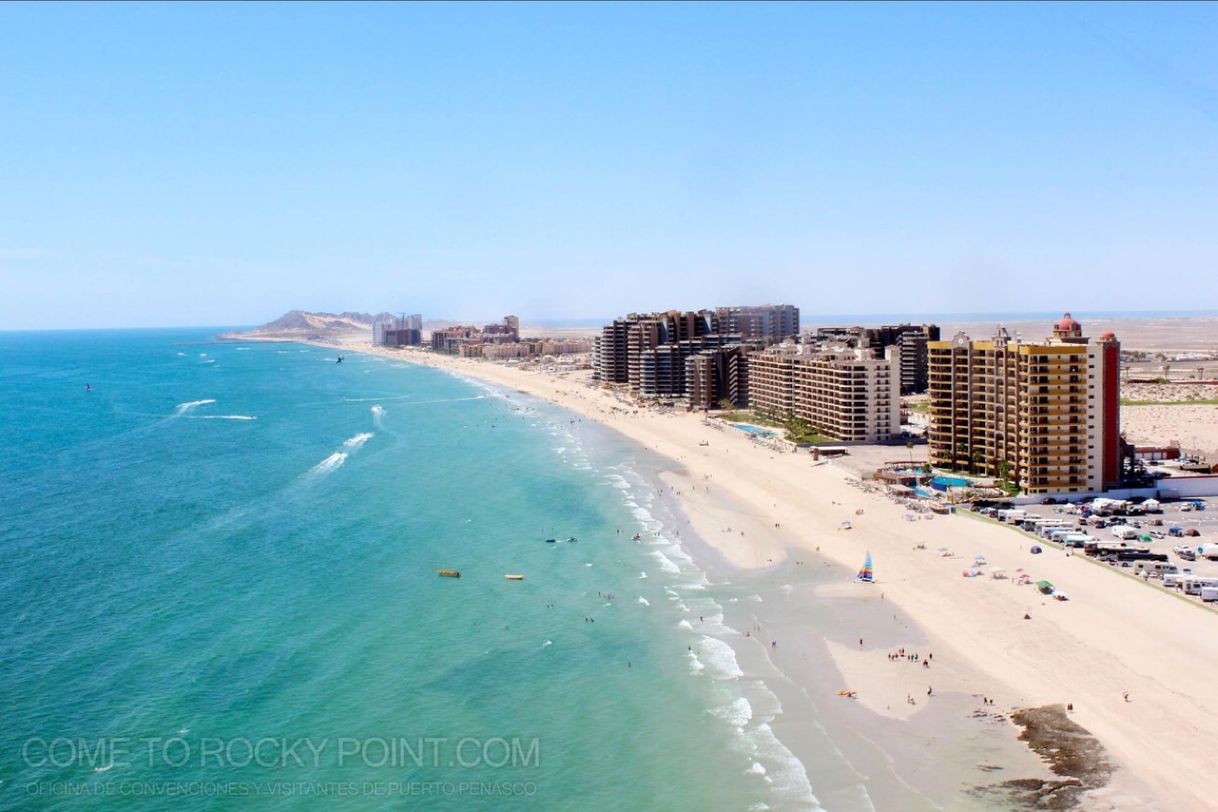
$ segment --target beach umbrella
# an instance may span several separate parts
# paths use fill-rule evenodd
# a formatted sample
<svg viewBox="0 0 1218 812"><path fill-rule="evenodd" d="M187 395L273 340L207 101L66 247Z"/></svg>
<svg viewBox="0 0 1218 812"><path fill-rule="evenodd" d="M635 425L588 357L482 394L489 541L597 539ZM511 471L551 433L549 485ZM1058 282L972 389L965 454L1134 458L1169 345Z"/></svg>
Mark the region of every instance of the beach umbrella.
<svg viewBox="0 0 1218 812"><path fill-rule="evenodd" d="M1031 554L1040 554L1042 551L1041 547L1037 546L1038 545L1033 545L1030 549Z"/></svg>
<svg viewBox="0 0 1218 812"><path fill-rule="evenodd" d="M1153 537L1146 533L1140 535L1139 540L1147 542L1153 542Z"/></svg>
<svg viewBox="0 0 1218 812"><path fill-rule="evenodd" d="M1041 592L1047 594L1053 591L1054 588L1052 583L1046 580L1041 580L1034 583Z"/></svg>

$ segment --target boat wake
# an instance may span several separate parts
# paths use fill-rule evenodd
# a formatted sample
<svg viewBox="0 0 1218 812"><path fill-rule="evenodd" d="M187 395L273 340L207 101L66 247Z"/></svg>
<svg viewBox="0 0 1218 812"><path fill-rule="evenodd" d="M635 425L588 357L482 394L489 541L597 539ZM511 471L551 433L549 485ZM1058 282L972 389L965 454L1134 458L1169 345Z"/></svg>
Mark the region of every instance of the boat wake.
<svg viewBox="0 0 1218 812"><path fill-rule="evenodd" d="M342 466L348 458L348 454L343 452L335 452L330 455L312 468L309 473L317 475L326 474Z"/></svg>
<svg viewBox="0 0 1218 812"><path fill-rule="evenodd" d="M331 454L311 469L308 473L315 476L328 474L345 464L350 455L363 446L363 445L375 435L369 432L364 432L347 439L338 450Z"/></svg>
<svg viewBox="0 0 1218 812"><path fill-rule="evenodd" d="M192 401L178 404L173 416L180 416L185 414L200 406L215 404L215 399L202 399L200 400Z"/></svg>
<svg viewBox="0 0 1218 812"><path fill-rule="evenodd" d="M358 449L374 436L372 433L359 433L343 442L343 448L347 449L351 451Z"/></svg>

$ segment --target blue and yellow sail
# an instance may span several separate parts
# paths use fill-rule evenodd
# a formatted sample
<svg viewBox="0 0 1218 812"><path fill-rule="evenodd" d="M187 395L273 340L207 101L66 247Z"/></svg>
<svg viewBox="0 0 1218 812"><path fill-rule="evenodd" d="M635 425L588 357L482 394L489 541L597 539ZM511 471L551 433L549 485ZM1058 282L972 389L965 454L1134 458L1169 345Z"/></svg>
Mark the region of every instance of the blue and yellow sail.
<svg viewBox="0 0 1218 812"><path fill-rule="evenodd" d="M856 581L864 583L873 583L875 579L871 555L869 550L866 555L865 560L862 567L856 576Z"/></svg>

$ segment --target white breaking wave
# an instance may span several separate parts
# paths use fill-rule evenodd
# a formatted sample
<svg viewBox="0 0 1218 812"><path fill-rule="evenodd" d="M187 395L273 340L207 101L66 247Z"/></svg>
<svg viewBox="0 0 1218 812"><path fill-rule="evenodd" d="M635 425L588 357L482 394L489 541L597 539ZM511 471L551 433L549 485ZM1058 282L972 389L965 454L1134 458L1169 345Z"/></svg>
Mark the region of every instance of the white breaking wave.
<svg viewBox="0 0 1218 812"><path fill-rule="evenodd" d="M378 416L383 415L385 411L382 406L378 405L371 406L370 411L371 413Z"/></svg>
<svg viewBox="0 0 1218 812"><path fill-rule="evenodd" d="M691 623L686 619L682 619L677 625L677 627L687 631L692 631L693 627Z"/></svg>
<svg viewBox="0 0 1218 812"><path fill-rule="evenodd" d="M203 399L182 403L177 405L175 413L175 416L179 416L184 414L199 406L207 405L215 403L215 399Z"/></svg>
<svg viewBox="0 0 1218 812"><path fill-rule="evenodd" d="M671 575L680 575L682 570L662 552L658 550L654 550L650 552L650 556L657 561L662 571Z"/></svg>
<svg viewBox="0 0 1218 812"><path fill-rule="evenodd" d="M722 680L738 678L744 674L737 661L735 653L731 646L724 641L714 637L702 636L700 645L705 654L705 660L714 673L716 679Z"/></svg>
<svg viewBox="0 0 1218 812"><path fill-rule="evenodd" d="M644 606L650 606L650 602L645 598L640 595L637 599L638 603Z"/></svg>
<svg viewBox="0 0 1218 812"><path fill-rule="evenodd" d="M345 452L335 452L313 467L309 472L315 474L326 474L336 469L344 464L348 456Z"/></svg>
<svg viewBox="0 0 1218 812"><path fill-rule="evenodd" d="M751 737L755 750L755 754L771 763L771 767L766 778L780 794L788 796L803 808L810 805L815 809L822 809L813 791L804 765L775 735L767 722L761 722L753 729Z"/></svg>
<svg viewBox="0 0 1218 812"><path fill-rule="evenodd" d="M752 708L748 700L743 697L737 697L729 705L711 709L712 714L727 721L734 727L741 728L745 727L753 718Z"/></svg>
<svg viewBox="0 0 1218 812"><path fill-rule="evenodd" d="M200 415L198 416L193 416L197 419L235 420L242 421L252 421L258 418L254 416L242 415Z"/></svg>

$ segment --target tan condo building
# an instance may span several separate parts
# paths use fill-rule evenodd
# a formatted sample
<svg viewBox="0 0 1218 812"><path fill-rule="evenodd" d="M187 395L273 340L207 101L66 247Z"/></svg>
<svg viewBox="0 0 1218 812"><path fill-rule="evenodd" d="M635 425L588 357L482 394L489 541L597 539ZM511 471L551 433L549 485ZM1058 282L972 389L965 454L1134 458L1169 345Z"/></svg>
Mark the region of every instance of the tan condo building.
<svg viewBox="0 0 1218 812"><path fill-rule="evenodd" d="M1120 482L1121 448L1119 429L1119 343L1111 332L1094 342L1082 335L1082 327L1067 312L1045 340L1025 342L1000 327L992 339L975 341L960 332L951 340L928 343L930 412L929 442L931 463L938 467L1005 479L1029 494L1099 492Z"/></svg>
<svg viewBox="0 0 1218 812"><path fill-rule="evenodd" d="M807 346L787 343L747 355L747 368L750 406L756 411L776 419L801 418L824 434L844 442L887 442L900 435L900 365L898 348L890 347L882 358L873 357L873 352L861 349L815 350Z"/></svg>

